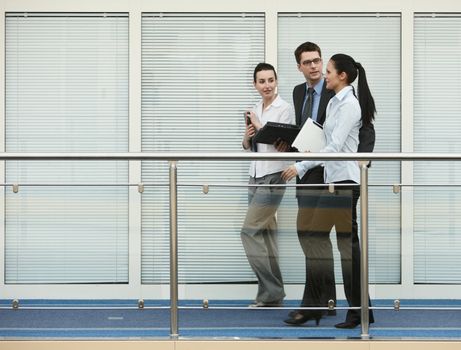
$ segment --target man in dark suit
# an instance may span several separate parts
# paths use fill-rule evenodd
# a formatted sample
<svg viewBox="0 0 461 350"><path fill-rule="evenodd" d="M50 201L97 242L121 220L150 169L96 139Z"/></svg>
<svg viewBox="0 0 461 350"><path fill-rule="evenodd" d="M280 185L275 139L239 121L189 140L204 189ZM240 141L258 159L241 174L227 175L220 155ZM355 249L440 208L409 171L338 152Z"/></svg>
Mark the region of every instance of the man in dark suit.
<svg viewBox="0 0 461 350"><path fill-rule="evenodd" d="M332 245L330 240L320 240L316 238L316 230L311 227L312 219L324 187L308 186L304 187L297 187L296 194L298 203L297 232L299 241L305 255L306 271L306 281L301 306L306 307L328 306L329 299L336 303L336 294ZM306 82L295 86L293 92L293 100L297 125L302 126L309 117L323 126L326 115L326 110L329 100L334 96L334 92L326 89L326 85L323 76L323 64L320 47L313 42L304 42L294 51L298 69L304 75ZM311 319L315 319L317 323L324 313L317 310L297 310L290 313L285 323L292 325L302 324ZM359 137L360 141L359 152L371 152L374 146L375 136L373 125L369 127L361 128ZM306 173L301 179L297 177L297 184L324 184L324 173L323 166L317 166ZM318 251L329 252L318 257ZM327 315L335 315L336 311L329 311ZM357 222L352 222L353 227L357 228ZM318 247L319 241L324 246Z"/></svg>

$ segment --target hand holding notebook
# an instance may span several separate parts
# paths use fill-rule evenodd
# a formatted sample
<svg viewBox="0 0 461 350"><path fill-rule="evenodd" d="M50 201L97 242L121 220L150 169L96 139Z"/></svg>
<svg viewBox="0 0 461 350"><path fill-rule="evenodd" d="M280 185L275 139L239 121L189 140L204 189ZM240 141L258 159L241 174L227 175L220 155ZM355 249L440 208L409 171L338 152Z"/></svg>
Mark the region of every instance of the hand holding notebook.
<svg viewBox="0 0 461 350"><path fill-rule="evenodd" d="M291 146L297 148L299 152L318 152L325 147L326 143L325 137L322 126L310 118L308 118L295 139Z"/></svg>
<svg viewBox="0 0 461 350"><path fill-rule="evenodd" d="M284 141L291 145L299 131L299 126L293 124L289 124L274 122L267 122L257 133L253 141L257 143L273 144L279 139Z"/></svg>

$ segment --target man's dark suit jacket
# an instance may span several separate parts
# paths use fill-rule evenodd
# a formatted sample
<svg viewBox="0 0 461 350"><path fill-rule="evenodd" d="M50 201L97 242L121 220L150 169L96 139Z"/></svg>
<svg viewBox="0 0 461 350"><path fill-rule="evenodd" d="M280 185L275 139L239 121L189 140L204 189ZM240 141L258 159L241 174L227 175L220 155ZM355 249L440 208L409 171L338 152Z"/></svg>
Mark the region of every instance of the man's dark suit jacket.
<svg viewBox="0 0 461 350"><path fill-rule="evenodd" d="M359 141L358 152L372 152L375 144L375 132L373 124L361 127L359 134ZM303 83L296 86L293 91L293 100L297 125L301 126L301 117L305 95L306 95L306 83ZM329 100L335 95L334 91L326 89L326 82L324 82L322 89L317 116L317 122L323 126L326 116L326 110ZM297 183L306 184L320 184L324 182L323 167L319 166L309 170L301 179L297 178Z"/></svg>

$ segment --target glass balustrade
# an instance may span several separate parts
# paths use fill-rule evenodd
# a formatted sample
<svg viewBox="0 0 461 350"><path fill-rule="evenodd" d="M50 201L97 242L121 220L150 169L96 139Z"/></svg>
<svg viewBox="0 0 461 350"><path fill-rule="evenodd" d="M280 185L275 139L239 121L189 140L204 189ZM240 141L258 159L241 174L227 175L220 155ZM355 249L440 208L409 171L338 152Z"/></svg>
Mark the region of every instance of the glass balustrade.
<svg viewBox="0 0 461 350"><path fill-rule="evenodd" d="M132 339L189 337L193 338L326 339L459 339L461 324L460 272L459 203L460 190L458 183L407 183L391 176L387 179L373 177L374 167L400 167L397 160L374 160L371 168L361 168L368 183L367 188L349 184L295 186L294 182L271 185L249 184L238 179L246 178L246 161L216 159L204 162L186 159L170 162L163 160L145 160L146 174L140 183L34 183L8 182L3 187L4 208L3 290L0 308L0 336L6 339L78 339L101 338ZM207 167L223 168L222 179L208 178ZM368 281L369 305L362 311L361 304L365 299L363 281ZM367 279L360 275L362 257L367 259ZM357 211L357 224L352 220L355 206ZM366 246L362 240L364 227L366 231Z"/></svg>

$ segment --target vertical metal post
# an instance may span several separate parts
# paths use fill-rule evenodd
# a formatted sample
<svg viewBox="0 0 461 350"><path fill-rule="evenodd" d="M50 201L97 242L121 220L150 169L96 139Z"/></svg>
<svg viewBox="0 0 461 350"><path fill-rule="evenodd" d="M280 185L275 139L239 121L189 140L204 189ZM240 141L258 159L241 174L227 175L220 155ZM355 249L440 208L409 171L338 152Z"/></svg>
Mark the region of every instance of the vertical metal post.
<svg viewBox="0 0 461 350"><path fill-rule="evenodd" d="M361 338L369 338L369 298L368 259L368 167L367 163L362 163L360 167L361 171L360 197L361 217L361 277Z"/></svg>
<svg viewBox="0 0 461 350"><path fill-rule="evenodd" d="M178 249L177 238L178 240L177 231L177 165L176 161L169 161L169 178L170 222L170 337L174 338L178 338Z"/></svg>

